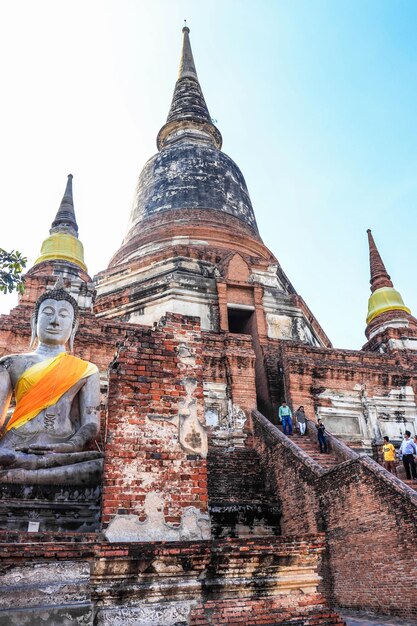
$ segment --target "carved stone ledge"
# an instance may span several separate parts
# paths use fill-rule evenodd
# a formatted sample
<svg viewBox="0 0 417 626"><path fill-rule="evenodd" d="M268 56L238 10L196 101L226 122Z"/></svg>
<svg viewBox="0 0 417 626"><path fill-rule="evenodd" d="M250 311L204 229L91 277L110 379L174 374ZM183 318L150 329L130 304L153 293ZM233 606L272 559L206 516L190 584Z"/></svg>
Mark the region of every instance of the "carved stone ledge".
<svg viewBox="0 0 417 626"><path fill-rule="evenodd" d="M7 484L0 486L0 529L4 530L37 531L67 531L92 532L98 529L100 521L101 487L88 487L49 485L35 485Z"/></svg>

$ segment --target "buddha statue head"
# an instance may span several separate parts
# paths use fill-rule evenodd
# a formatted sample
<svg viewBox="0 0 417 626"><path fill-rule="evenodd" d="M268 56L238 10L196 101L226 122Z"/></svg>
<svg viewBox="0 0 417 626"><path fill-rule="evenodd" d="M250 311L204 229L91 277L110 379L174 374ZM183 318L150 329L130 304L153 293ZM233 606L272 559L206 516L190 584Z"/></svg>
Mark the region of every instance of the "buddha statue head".
<svg viewBox="0 0 417 626"><path fill-rule="evenodd" d="M69 352L73 351L74 338L78 328L78 306L75 300L64 288L63 282L60 277L52 290L46 291L36 300L35 309L31 321L32 336L31 337L30 348L34 347L37 339L41 344L54 345L64 345L69 342Z"/></svg>

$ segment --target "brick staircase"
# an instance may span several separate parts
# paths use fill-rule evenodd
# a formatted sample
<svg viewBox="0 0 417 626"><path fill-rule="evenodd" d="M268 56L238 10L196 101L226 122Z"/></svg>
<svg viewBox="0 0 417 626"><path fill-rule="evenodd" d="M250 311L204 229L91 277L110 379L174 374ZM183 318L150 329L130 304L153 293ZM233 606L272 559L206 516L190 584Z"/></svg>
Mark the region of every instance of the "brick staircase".
<svg viewBox="0 0 417 626"><path fill-rule="evenodd" d="M329 448L327 453L320 453L319 445L317 439L313 439L310 435L301 436L294 428L293 434L290 438L293 443L298 446L325 470L329 470L339 464L340 462ZM282 433L282 426L279 427Z"/></svg>
<svg viewBox="0 0 417 626"><path fill-rule="evenodd" d="M330 449L328 453L321 454L320 451L317 439L313 438L311 434L302 436L294 428L293 434L290 438L292 442L301 448L312 459L318 463L324 470L328 470L338 465L341 462ZM402 462L397 468L398 478L408 486L417 491L417 483L406 479L402 464ZM282 433L282 428L280 425L279 428Z"/></svg>
<svg viewBox="0 0 417 626"><path fill-rule="evenodd" d="M215 537L235 537L280 535L280 506L275 496L266 491L266 477L261 465L259 456L255 450L249 447L223 448L225 447L210 446L207 460L208 464L208 479L209 507L212 524L212 532Z"/></svg>

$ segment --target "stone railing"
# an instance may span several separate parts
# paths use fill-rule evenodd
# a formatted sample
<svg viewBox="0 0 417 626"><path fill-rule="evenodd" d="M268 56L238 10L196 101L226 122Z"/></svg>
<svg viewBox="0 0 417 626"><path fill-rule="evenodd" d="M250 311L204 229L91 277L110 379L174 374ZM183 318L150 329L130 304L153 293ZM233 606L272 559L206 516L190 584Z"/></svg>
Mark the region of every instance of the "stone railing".
<svg viewBox="0 0 417 626"><path fill-rule="evenodd" d="M324 471L275 426L257 411L253 411L253 445L260 457L270 490L276 493L282 508L281 528L284 535L298 536L303 533L326 532L326 549L320 571L323 578L322 588L331 603L354 609L372 611L416 619L417 567L416 559L410 558L410 547L417 543L417 493L370 458L356 454L331 434L332 449L342 461L335 466ZM387 566L387 554L391 560Z"/></svg>
<svg viewBox="0 0 417 626"><path fill-rule="evenodd" d="M324 470L320 465L298 446L288 437L275 425L262 414L256 410L252 412L252 417L256 426L260 426L264 433L266 444L272 446L279 444L280 445L302 463L308 466L315 475L319 476L323 474Z"/></svg>
<svg viewBox="0 0 417 626"><path fill-rule="evenodd" d="M329 449L332 451L339 462L342 462L354 459L356 459L359 455L342 441L328 431L326 429L326 436ZM309 437L313 439L317 439L317 429L314 421L307 419L307 424L306 431Z"/></svg>

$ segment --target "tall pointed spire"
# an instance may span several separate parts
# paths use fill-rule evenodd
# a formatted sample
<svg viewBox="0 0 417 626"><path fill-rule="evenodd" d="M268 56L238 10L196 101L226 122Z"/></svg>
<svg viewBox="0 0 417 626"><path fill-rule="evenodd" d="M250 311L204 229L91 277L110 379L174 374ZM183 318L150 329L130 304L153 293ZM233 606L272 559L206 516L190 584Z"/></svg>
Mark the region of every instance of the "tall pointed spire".
<svg viewBox="0 0 417 626"><path fill-rule="evenodd" d="M72 187L72 183L73 175L69 174L67 180L65 191L60 205L50 230L50 236L42 242L41 250L41 254L35 262L34 266L46 261L64 261L72 263L76 265L87 272L87 268L84 262L84 255L83 246L78 237L78 227L75 216Z"/></svg>
<svg viewBox="0 0 417 626"><path fill-rule="evenodd" d="M220 133L213 123L200 86L194 61L189 37L190 29L186 26L182 29L183 35L183 44L178 77L166 123L161 129L157 138L157 144L159 151L166 145L186 138L197 141L209 143L220 150L222 143L222 138Z"/></svg>
<svg viewBox="0 0 417 626"><path fill-rule="evenodd" d="M198 81L197 73L193 57L189 35L190 29L185 25L182 30L184 36L183 39L183 45L181 58L180 63L178 79L188 77L193 78Z"/></svg>
<svg viewBox="0 0 417 626"><path fill-rule="evenodd" d="M69 173L67 180L66 188L59 208L55 218L52 224L51 232L59 232L64 230L68 232L72 230L74 235L77 236L78 232L78 227L75 216L73 199L72 184L73 175Z"/></svg>
<svg viewBox="0 0 417 626"><path fill-rule="evenodd" d="M373 292L377 289L383 287L393 287L393 284L387 272L374 240L371 229L367 229L369 247L370 265L370 275L371 291Z"/></svg>
<svg viewBox="0 0 417 626"><path fill-rule="evenodd" d="M371 276L370 280L372 293L368 302L368 312L366 322L368 326L372 322L378 317L380 321L384 320L380 316L391 311L404 312L411 315L410 309L406 307L400 293L393 288L393 284L380 255L377 248L370 229L367 232L368 236L370 260L370 270Z"/></svg>

